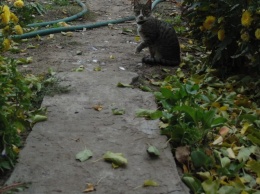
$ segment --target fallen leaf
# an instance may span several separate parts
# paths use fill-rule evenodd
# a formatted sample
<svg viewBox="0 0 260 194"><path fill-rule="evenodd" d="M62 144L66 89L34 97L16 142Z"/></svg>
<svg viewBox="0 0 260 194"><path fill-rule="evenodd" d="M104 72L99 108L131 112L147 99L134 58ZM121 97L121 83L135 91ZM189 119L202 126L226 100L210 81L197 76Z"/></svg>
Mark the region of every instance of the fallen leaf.
<svg viewBox="0 0 260 194"><path fill-rule="evenodd" d="M246 122L243 124L243 126L241 130L241 134L245 134L245 133L247 130L251 125L250 123Z"/></svg>
<svg viewBox="0 0 260 194"><path fill-rule="evenodd" d="M94 105L92 108L97 111L101 111L103 109L103 105L102 107L99 103L98 105Z"/></svg>
<svg viewBox="0 0 260 194"><path fill-rule="evenodd" d="M96 190L93 184L91 183L87 183L87 188L82 192L88 193L86 192L91 192Z"/></svg>
<svg viewBox="0 0 260 194"><path fill-rule="evenodd" d="M140 40L140 36L135 36L134 40L137 42L141 41Z"/></svg>
<svg viewBox="0 0 260 194"><path fill-rule="evenodd" d="M249 159L250 155L255 153L257 149L257 147L255 146L251 146L249 147L244 147L241 149L240 150L237 156L237 158L239 161L240 162L245 162Z"/></svg>
<svg viewBox="0 0 260 194"><path fill-rule="evenodd" d="M62 32L60 33L64 36L72 37L73 36L73 32Z"/></svg>
<svg viewBox="0 0 260 194"><path fill-rule="evenodd" d="M111 59L115 59L115 56L114 55L110 55L109 59L110 58Z"/></svg>
<svg viewBox="0 0 260 194"><path fill-rule="evenodd" d="M77 50L76 53L76 55L82 55L82 51Z"/></svg>
<svg viewBox="0 0 260 194"><path fill-rule="evenodd" d="M133 87L133 86L129 84L125 84L120 82L117 84L117 87L129 87L129 88Z"/></svg>
<svg viewBox="0 0 260 194"><path fill-rule="evenodd" d="M76 154L76 159L80 160L82 162L87 160L93 156L92 152L90 151L92 150L86 149L82 151L80 151L80 152Z"/></svg>
<svg viewBox="0 0 260 194"><path fill-rule="evenodd" d="M188 164L189 159L190 155L190 147L188 146L179 146L181 147L177 147L175 153L175 157L177 161L183 164Z"/></svg>
<svg viewBox="0 0 260 194"><path fill-rule="evenodd" d="M83 65L80 66L74 70L77 72L81 72L85 70L83 69L85 69Z"/></svg>
<svg viewBox="0 0 260 194"><path fill-rule="evenodd" d="M32 120L33 120L33 123L38 123L39 122L46 121L47 120L47 116L43 115L38 115L38 114L34 116Z"/></svg>
<svg viewBox="0 0 260 194"><path fill-rule="evenodd" d="M216 145L221 145L223 142L223 137L222 136L218 136L218 138L214 140L215 141L211 144Z"/></svg>
<svg viewBox="0 0 260 194"><path fill-rule="evenodd" d="M156 182L152 180L145 180L143 184L143 187L154 186L155 187L160 185Z"/></svg>
<svg viewBox="0 0 260 194"><path fill-rule="evenodd" d="M149 146L149 149L148 147L147 151L150 156L153 156L158 157L160 154L159 150L154 146Z"/></svg>
<svg viewBox="0 0 260 194"><path fill-rule="evenodd" d="M232 149L230 148L229 148L226 150L228 154L229 159L230 158L235 159L236 158L234 153Z"/></svg>
<svg viewBox="0 0 260 194"><path fill-rule="evenodd" d="M99 65L98 67L94 67L94 69L92 70L97 71L101 71L101 67Z"/></svg>
<svg viewBox="0 0 260 194"><path fill-rule="evenodd" d="M227 135L230 129L228 127L224 126L220 128L219 133L222 137L223 136Z"/></svg>
<svg viewBox="0 0 260 194"><path fill-rule="evenodd" d="M139 86L142 91L148 92L152 92L153 91L150 87L141 85Z"/></svg>
<svg viewBox="0 0 260 194"><path fill-rule="evenodd" d="M119 109L116 108L112 109L113 116L114 115L121 115L125 114L125 110L123 109Z"/></svg>
<svg viewBox="0 0 260 194"><path fill-rule="evenodd" d="M139 117L144 117L148 119L157 119L161 117L162 117L162 112L158 110L152 110L142 109L138 109L136 112L136 116Z"/></svg>
<svg viewBox="0 0 260 194"><path fill-rule="evenodd" d="M111 162L115 165L119 166L123 166L127 164L127 159L125 158L124 157L122 153L114 153L110 151L107 151L103 156L104 160L107 161Z"/></svg>

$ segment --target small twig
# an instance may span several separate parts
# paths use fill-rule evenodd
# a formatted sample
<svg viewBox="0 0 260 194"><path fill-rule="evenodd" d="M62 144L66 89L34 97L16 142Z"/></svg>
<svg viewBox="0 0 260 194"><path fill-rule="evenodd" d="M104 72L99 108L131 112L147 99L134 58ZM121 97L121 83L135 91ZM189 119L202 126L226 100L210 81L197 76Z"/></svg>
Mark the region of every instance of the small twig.
<svg viewBox="0 0 260 194"><path fill-rule="evenodd" d="M101 181L103 179L107 177L108 176L103 176L105 177L101 177L96 184L97 187L98 185Z"/></svg>
<svg viewBox="0 0 260 194"><path fill-rule="evenodd" d="M103 159L104 158L100 158L92 162L93 163L97 162Z"/></svg>
<svg viewBox="0 0 260 194"><path fill-rule="evenodd" d="M136 187L132 190L134 190L137 189L143 186L141 185Z"/></svg>
<svg viewBox="0 0 260 194"><path fill-rule="evenodd" d="M0 194L11 190L20 186L24 186L27 184L25 183L14 183L14 184L0 188Z"/></svg>

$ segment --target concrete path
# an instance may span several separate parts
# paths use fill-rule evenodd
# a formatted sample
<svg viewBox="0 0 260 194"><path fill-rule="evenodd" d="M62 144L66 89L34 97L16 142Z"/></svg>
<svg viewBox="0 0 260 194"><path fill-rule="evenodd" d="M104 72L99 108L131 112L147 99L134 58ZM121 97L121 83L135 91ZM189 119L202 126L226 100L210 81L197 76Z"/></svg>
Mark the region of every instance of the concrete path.
<svg viewBox="0 0 260 194"><path fill-rule="evenodd" d="M48 107L48 120L35 125L27 140L24 148L21 152L19 160L7 184L11 184L15 182L30 182L29 188L19 193L34 194L53 194L57 193L72 194L82 193L88 183L94 184L96 190L92 193L101 194L177 194L188 193L177 172L175 163L169 146L165 148L167 137L161 136L157 121L149 121L142 118L136 118L135 113L139 108L152 109L157 109L153 94L130 88L118 88L116 83L130 83L139 76L135 73L129 71L131 65L137 65L142 56L133 54L136 45L131 43L133 37L121 34L122 28L127 26L132 28L133 24L125 24L115 25L113 29L107 27L75 33L71 39L65 39L60 35L55 35L55 41L44 41L43 45L48 43L48 47L41 47L30 54L34 56L35 68L44 64L51 65L58 72L57 76L62 80L61 84L70 85L70 93L50 97L46 96L41 106ZM126 167L113 169L110 163L100 160L106 151L110 151L123 154L128 160ZM113 19L121 11L127 15L126 8L130 8L130 2L126 0L115 0L109 1L115 4L117 9L110 13ZM93 158L84 162L80 162L75 159L75 155L86 148L90 149L93 153ZM151 159L146 151L149 143L160 149L161 154L158 159ZM139 187L148 179L156 181L159 185L158 187ZM112 115L112 108L125 109L125 115ZM86 68L83 72L72 72L71 69L77 68L80 64ZM94 0L90 2L90 9L95 10L98 3ZM66 49L54 49L57 44L61 45L67 43ZM100 105L104 108L100 112L93 109L93 105ZM92 71L97 65L101 66L102 71ZM83 55L76 55L77 50L82 51ZM100 4L106 4L106 0L99 0ZM100 16L98 20L104 19ZM127 70L122 70L122 66Z"/></svg>

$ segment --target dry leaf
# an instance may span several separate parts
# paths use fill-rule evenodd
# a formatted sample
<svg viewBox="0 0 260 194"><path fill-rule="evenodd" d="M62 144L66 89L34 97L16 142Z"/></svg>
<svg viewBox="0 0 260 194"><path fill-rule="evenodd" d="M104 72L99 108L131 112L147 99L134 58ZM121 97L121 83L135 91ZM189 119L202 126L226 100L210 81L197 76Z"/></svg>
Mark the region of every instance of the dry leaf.
<svg viewBox="0 0 260 194"><path fill-rule="evenodd" d="M103 106L99 105L94 105L92 108L97 111L101 111L103 108Z"/></svg>
<svg viewBox="0 0 260 194"><path fill-rule="evenodd" d="M221 145L223 142L223 137L222 136L218 136L218 138L214 140L215 141L211 144L216 145Z"/></svg>
<svg viewBox="0 0 260 194"><path fill-rule="evenodd" d="M93 187L95 186L91 183L87 183L87 188L82 192L88 193L86 192L91 192L97 190Z"/></svg>
<svg viewBox="0 0 260 194"><path fill-rule="evenodd" d="M230 129L228 127L224 126L220 128L219 133L222 137L223 136L227 135Z"/></svg>
<svg viewBox="0 0 260 194"><path fill-rule="evenodd" d="M175 152L175 157L177 161L183 164L187 164L189 159L190 154L190 150L189 146L181 146L183 147L178 147Z"/></svg>
<svg viewBox="0 0 260 194"><path fill-rule="evenodd" d="M236 158L234 153L232 149L230 148L229 147L226 151L228 152L228 157L234 159Z"/></svg>

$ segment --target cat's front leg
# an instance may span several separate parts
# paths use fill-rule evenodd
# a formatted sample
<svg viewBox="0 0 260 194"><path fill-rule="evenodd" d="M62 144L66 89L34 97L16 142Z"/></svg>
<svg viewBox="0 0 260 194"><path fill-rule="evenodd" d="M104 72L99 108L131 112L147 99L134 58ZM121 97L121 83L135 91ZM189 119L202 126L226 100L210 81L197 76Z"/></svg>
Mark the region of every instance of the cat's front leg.
<svg viewBox="0 0 260 194"><path fill-rule="evenodd" d="M135 53L140 53L142 50L143 49L149 46L148 45L146 42L141 42L137 47Z"/></svg>

